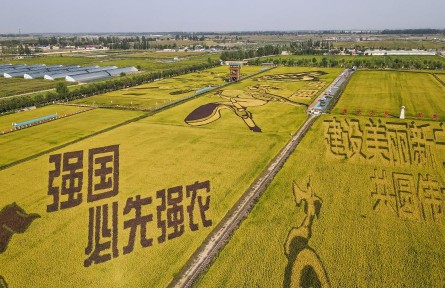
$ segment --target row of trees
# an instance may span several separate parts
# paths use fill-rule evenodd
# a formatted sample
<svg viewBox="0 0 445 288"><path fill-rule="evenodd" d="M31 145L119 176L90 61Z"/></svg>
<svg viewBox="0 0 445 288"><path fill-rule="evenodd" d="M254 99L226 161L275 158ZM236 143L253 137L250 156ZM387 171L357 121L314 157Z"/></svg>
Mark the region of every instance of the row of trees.
<svg viewBox="0 0 445 288"><path fill-rule="evenodd" d="M48 38L39 37L36 43L39 46L51 46L57 45L61 47L72 46L79 47L83 47L87 45L92 45L106 47L113 49L127 50L130 49L146 50L151 49L165 49L169 48L172 49L176 48L176 43L167 44L163 43L163 44L158 43L158 39L150 37L140 36L120 37L116 36L84 37L56 37L55 36ZM186 34L182 35L176 35L174 40L181 40L186 39L204 44L205 37L191 34ZM166 39L170 41L170 38Z"/></svg>
<svg viewBox="0 0 445 288"><path fill-rule="evenodd" d="M31 106L43 106L58 101L70 101L76 99L92 96L113 91L147 83L158 79L172 77L184 74L198 71L210 68L219 65L219 61L209 61L206 63L196 64L189 66L175 68L158 72L144 73L122 77L106 81L88 84L79 86L73 91L69 91L64 83L57 85L56 92L48 92L44 94L39 94L35 96L23 96L4 99L0 99L0 113L3 113Z"/></svg>
<svg viewBox="0 0 445 288"><path fill-rule="evenodd" d="M435 34L445 34L445 30L435 29L401 29L397 30L385 30L381 31L381 34L409 34L414 35Z"/></svg>
<svg viewBox="0 0 445 288"><path fill-rule="evenodd" d="M278 45L267 45L254 50L245 50L227 51L223 51L221 54L220 59L224 61L231 60L240 60L258 57L273 55L280 55L282 51L282 46Z"/></svg>
<svg viewBox="0 0 445 288"><path fill-rule="evenodd" d="M259 58L248 61L250 65L260 65L263 63L273 63L276 65L292 66L315 67L350 67L354 66L363 68L380 69L388 68L391 69L415 69L440 70L445 69L445 61L429 59L394 57L389 56L375 57L340 57L333 56L331 57L289 57L283 58L279 57Z"/></svg>
<svg viewBox="0 0 445 288"><path fill-rule="evenodd" d="M18 44L20 45L6 46L1 46L1 53L5 55L9 54L11 55L15 54L22 55L31 55L32 53L31 49L30 49L28 44L22 45L24 44Z"/></svg>

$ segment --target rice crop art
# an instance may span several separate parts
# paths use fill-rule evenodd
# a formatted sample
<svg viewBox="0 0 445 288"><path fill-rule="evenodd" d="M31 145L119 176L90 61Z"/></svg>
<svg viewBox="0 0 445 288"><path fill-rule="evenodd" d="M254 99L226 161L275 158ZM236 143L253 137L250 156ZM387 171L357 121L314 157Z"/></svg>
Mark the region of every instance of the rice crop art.
<svg viewBox="0 0 445 288"><path fill-rule="evenodd" d="M28 214L25 210L15 203L5 206L0 212L0 254L4 253L6 249L14 234L18 233L21 234L25 233L28 228L35 219L40 218L40 215L34 213ZM0 288L8 287L6 280L0 275Z"/></svg>
<svg viewBox="0 0 445 288"><path fill-rule="evenodd" d="M221 118L221 110L227 109L232 112L241 119L250 130L254 132L262 132L262 130L254 120L254 116L248 109L252 107L258 107L263 106L271 102L276 102L296 106L301 106L308 107L306 103L295 101L289 98L278 95L275 91L282 88L274 86L257 84L248 87L244 91L230 90L220 90L215 95L227 101L208 103L201 106L192 111L183 121L192 126L200 126L209 124ZM319 81L317 77L328 73L321 71L312 71L314 72L291 73L281 74L265 75L251 80L259 82L266 81L270 81L279 83L297 81ZM313 97L319 90L311 90L310 93L298 95L298 96Z"/></svg>
<svg viewBox="0 0 445 288"><path fill-rule="evenodd" d="M315 194L308 181L306 191L303 191L294 181L293 186L293 192L297 206L301 206L303 204L306 215L301 224L297 227L293 227L289 232L284 246L285 254L288 259L288 264L286 268L285 275L283 283L283 287L322 287L326 288L330 286L329 278L322 262L318 254L309 245L309 241L312 235L312 226L315 218L319 217L322 204L322 200Z"/></svg>

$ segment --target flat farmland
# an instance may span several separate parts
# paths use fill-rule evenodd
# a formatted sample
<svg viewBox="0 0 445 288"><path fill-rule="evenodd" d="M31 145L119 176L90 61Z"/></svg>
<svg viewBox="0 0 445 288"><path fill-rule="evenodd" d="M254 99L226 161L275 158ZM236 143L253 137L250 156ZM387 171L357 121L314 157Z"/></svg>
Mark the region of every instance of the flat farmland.
<svg viewBox="0 0 445 288"><path fill-rule="evenodd" d="M435 73L436 76L444 82L445 82L445 74L443 74Z"/></svg>
<svg viewBox="0 0 445 288"><path fill-rule="evenodd" d="M443 165L445 161L445 133L440 124L435 122L360 117L324 116L318 119L262 196L247 218L243 222L206 273L195 283L194 287L289 287L292 277L298 277L297 286L323 282L319 276L325 271L331 287L375 287L379 286L396 287L441 287L445 280L445 265L442 260L445 256L445 217L443 210L445 199L443 192L445 184L445 171ZM423 137L430 139L425 149L429 152L423 156L414 149ZM377 151L371 142L376 135L383 142ZM372 134L378 126L380 135ZM435 206L431 206L430 199L434 199Z"/></svg>
<svg viewBox="0 0 445 288"><path fill-rule="evenodd" d="M63 144L65 144L98 131L108 128L141 115L142 112L99 109L89 111L65 118L6 134L0 136L0 149L2 152L0 155L0 167L26 158ZM39 112L38 108L35 113ZM9 118L10 116L3 116Z"/></svg>
<svg viewBox="0 0 445 288"><path fill-rule="evenodd" d="M12 123L18 123L46 116L53 114L57 114L60 116L66 114L72 113L78 111L85 110L86 108L74 106L58 105L51 105L43 107L32 110L14 113L3 116L0 117L0 131L4 131L12 128Z"/></svg>
<svg viewBox="0 0 445 288"><path fill-rule="evenodd" d="M197 90L210 86L217 86L223 84L228 74L228 66L222 66L202 71L165 79L151 83L125 89L108 93L86 98L73 101L73 103L79 104L96 105L103 105L112 106L116 105L140 107L149 108L153 108L184 98L194 95ZM253 66L246 66L242 68L242 75L246 76L260 71L261 67Z"/></svg>
<svg viewBox="0 0 445 288"><path fill-rule="evenodd" d="M359 109L365 115L373 111L378 115L383 116L384 112L388 112L390 115L399 117L401 105L406 107L406 116L415 118L420 112L424 118L431 119L434 114L438 115L438 118L445 119L445 87L432 75L428 73L401 72L395 71L357 71L353 76L335 108L332 113L341 114L346 109L348 113L355 114Z"/></svg>
<svg viewBox="0 0 445 288"><path fill-rule="evenodd" d="M41 79L34 79L12 78L8 79L1 76L0 79L0 98L19 94L28 93L51 89L54 89L59 82L64 82L63 80L49 81Z"/></svg>
<svg viewBox="0 0 445 288"><path fill-rule="evenodd" d="M68 281L73 286L166 287L192 254L258 175L290 138L290 133L296 131L306 118L304 108L272 103L251 110L255 120L262 124L263 134L250 131L240 116L228 109L221 112L221 118L202 126L191 126L184 121L192 112L203 105L220 101L219 97L210 95L198 98L155 115L82 141L51 153L84 151L85 158L89 149L111 145L119 145L119 194L113 197L96 203L88 203L86 199L79 206L54 212L47 212L47 207L53 200L48 194L48 173L55 168L48 160L48 154L1 171L0 178L2 182L0 207L16 202L29 213L36 213L41 216L33 222L22 237L14 236L6 252L0 255L2 264L1 274L11 287L32 285L36 287L59 286ZM90 208L107 204L111 207L115 201L119 205L117 241L118 252L108 261L85 266L85 261L88 257ZM168 222L166 232L170 236L162 241L162 219L166 219L166 210L162 211L162 202L159 196L170 188L193 184L197 181L210 184L210 192L200 191L201 203L207 203L204 196L209 195L210 202L204 211L206 220L211 220L206 226L198 209L192 211L194 220L190 220L186 207L191 200L184 192L180 208L184 207L183 218L177 218L179 227ZM133 235L125 222L134 217L134 212L128 213L125 205L136 199L146 199L150 197L151 201L144 201L142 215L152 215L152 220L146 223L146 235L142 235L140 231ZM125 248L134 235L136 240L132 249ZM191 231L190 221L198 222L198 229ZM20 181L5 181L20 175ZM86 195L87 181L84 177L84 191ZM181 227L185 230L179 233L173 232ZM153 239L150 245L143 239ZM85 174L88 160L84 159ZM31 171L24 175L21 171ZM273 122L264 120L279 119ZM169 212L172 204L168 202Z"/></svg>

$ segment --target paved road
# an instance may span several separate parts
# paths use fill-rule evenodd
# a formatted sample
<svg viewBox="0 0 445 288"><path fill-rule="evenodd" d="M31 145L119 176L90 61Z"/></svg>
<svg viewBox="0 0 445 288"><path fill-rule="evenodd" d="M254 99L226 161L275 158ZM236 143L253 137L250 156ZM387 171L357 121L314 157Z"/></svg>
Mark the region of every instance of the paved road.
<svg viewBox="0 0 445 288"><path fill-rule="evenodd" d="M320 102L321 98L325 98L327 96L331 96L335 94L338 90L341 85L352 75L354 71L350 69L345 69L325 90L325 91L318 96L307 109L308 113L314 109L318 110L323 113L325 109L329 106L329 102L330 102L332 98L328 97L326 99L326 104L323 106L320 105Z"/></svg>

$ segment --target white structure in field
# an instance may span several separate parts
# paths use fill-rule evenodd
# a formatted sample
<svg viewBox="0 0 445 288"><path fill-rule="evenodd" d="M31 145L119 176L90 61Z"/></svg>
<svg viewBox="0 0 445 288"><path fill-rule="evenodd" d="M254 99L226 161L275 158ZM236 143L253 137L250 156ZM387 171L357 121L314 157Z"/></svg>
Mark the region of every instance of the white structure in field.
<svg viewBox="0 0 445 288"><path fill-rule="evenodd" d="M413 49L411 50L381 50L378 49L374 50L367 50L363 53L366 55L375 56L386 56L384 55L391 56L397 56L401 55L410 56L434 56L438 53L435 51L429 51Z"/></svg>
<svg viewBox="0 0 445 288"><path fill-rule="evenodd" d="M402 106L401 108L400 119L405 119L405 106Z"/></svg>

